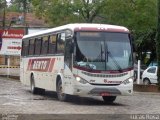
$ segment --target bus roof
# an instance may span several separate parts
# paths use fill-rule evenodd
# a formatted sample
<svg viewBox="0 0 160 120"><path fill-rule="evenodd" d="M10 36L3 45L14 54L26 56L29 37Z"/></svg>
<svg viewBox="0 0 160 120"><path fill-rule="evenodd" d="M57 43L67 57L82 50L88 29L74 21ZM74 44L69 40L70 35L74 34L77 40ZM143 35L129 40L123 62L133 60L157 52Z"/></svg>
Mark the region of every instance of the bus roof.
<svg viewBox="0 0 160 120"><path fill-rule="evenodd" d="M101 31L116 32L120 32L129 33L129 31L126 27L114 25L102 24L85 23L76 23L74 24L69 24L53 28L37 32L27 35L24 36L23 39L33 37L39 36L52 33L60 31L70 29L68 30L77 31Z"/></svg>

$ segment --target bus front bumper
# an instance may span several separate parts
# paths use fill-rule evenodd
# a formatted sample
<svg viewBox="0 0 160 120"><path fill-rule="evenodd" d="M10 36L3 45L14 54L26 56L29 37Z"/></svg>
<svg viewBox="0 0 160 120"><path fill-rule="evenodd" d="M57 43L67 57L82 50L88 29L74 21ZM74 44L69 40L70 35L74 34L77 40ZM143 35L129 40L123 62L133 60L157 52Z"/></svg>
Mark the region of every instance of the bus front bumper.
<svg viewBox="0 0 160 120"><path fill-rule="evenodd" d="M127 95L132 95L133 91L133 84L123 85L119 84L121 85L115 86L106 86L94 85L88 84L86 85L76 85L74 86L74 90L73 94L76 95L85 97L86 96L112 96Z"/></svg>

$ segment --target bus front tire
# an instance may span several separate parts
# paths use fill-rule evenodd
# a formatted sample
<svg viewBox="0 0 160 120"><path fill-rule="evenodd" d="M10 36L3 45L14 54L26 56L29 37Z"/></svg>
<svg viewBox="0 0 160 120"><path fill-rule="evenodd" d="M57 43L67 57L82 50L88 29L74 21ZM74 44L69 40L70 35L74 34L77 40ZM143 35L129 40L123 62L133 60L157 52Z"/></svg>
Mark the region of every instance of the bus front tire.
<svg viewBox="0 0 160 120"><path fill-rule="evenodd" d="M31 79L30 83L31 91L32 94L44 94L45 93L45 89L43 89L35 87L35 84L34 75L31 75Z"/></svg>
<svg viewBox="0 0 160 120"><path fill-rule="evenodd" d="M116 96L102 96L103 99L105 103L112 103L116 100Z"/></svg>
<svg viewBox="0 0 160 120"><path fill-rule="evenodd" d="M56 89L58 100L62 101L66 101L67 99L67 95L64 93L63 92L62 81L60 80L58 80Z"/></svg>

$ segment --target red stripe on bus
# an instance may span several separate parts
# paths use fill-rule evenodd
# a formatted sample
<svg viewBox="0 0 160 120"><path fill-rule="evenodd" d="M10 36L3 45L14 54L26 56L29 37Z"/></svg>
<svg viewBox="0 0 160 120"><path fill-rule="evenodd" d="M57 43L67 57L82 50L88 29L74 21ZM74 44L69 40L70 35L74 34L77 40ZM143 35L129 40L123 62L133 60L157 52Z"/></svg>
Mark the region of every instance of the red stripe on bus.
<svg viewBox="0 0 160 120"><path fill-rule="evenodd" d="M133 67L128 68L124 69L120 70L122 71L114 70L108 70L104 71L100 70L88 69L83 67L77 66L73 66L73 68L81 70L92 73L98 73L111 74L111 73L114 74L126 72L133 70Z"/></svg>
<svg viewBox="0 0 160 120"><path fill-rule="evenodd" d="M50 64L49 68L49 72L52 72L54 66L55 60L55 58L52 58Z"/></svg>
<svg viewBox="0 0 160 120"><path fill-rule="evenodd" d="M28 69L27 70L31 71L35 71L48 72L49 68L50 68L51 58L41 58L39 59L30 59L28 65Z"/></svg>

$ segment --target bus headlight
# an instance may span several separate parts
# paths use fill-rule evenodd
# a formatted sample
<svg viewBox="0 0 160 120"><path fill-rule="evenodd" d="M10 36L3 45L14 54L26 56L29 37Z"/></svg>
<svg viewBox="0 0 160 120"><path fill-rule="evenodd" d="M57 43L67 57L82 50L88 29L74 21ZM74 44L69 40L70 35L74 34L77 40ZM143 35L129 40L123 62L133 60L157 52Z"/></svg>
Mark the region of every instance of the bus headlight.
<svg viewBox="0 0 160 120"><path fill-rule="evenodd" d="M125 80L122 82L124 85L126 85L133 82L133 78L130 78Z"/></svg>
<svg viewBox="0 0 160 120"><path fill-rule="evenodd" d="M87 81L80 77L76 77L76 80L81 83L84 84L89 83Z"/></svg>

